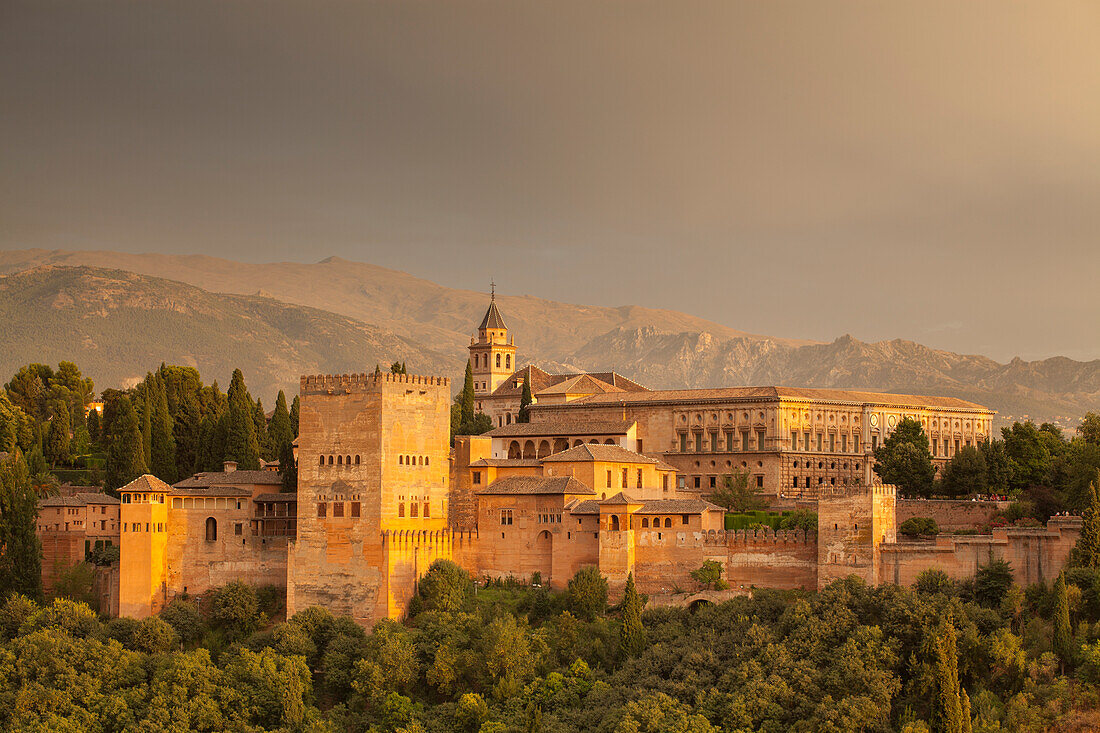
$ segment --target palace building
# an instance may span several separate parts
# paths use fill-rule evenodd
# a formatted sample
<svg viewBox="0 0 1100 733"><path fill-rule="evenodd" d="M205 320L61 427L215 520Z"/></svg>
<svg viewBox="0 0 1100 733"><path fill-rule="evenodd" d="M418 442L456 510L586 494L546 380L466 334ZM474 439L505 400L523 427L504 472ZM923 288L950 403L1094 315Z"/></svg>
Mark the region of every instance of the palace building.
<svg viewBox="0 0 1100 733"><path fill-rule="evenodd" d="M120 489L121 504L101 510L86 498L43 508L40 531L75 534L55 542L72 554L89 540L87 521L110 522L117 508L119 554L117 605L122 615L147 616L178 595L198 596L231 580L286 586L288 615L317 604L366 624L406 614L418 580L436 559L450 559L478 578L519 578L561 588L582 567L596 566L617 594L630 574L654 602L684 602L683 590L697 587L691 573L709 559L719 563L735 594L754 587L815 589L852 574L870 583L910 583L921 570L936 566L961 579L991 557L1009 559L1021 584L1052 578L1059 572L1080 531L1080 518L1054 517L1045 528L995 529L991 535L941 536L933 543L898 542L896 530L899 502L893 487L880 485L872 471L873 451L906 416L923 422L937 463L991 435L993 411L960 399L847 391L755 386L696 390L650 390L613 372L552 375L534 366L517 367L517 348L493 299L469 348L478 409L492 416L495 427L481 436L450 437L451 381L444 377L372 373L301 377L297 492L281 493L277 472L239 471L229 462L222 472L198 474L171 487L147 475ZM724 473L747 473L752 488L817 512L817 531L727 530L725 511L707 500ZM524 383L531 388L530 422L517 423Z"/></svg>

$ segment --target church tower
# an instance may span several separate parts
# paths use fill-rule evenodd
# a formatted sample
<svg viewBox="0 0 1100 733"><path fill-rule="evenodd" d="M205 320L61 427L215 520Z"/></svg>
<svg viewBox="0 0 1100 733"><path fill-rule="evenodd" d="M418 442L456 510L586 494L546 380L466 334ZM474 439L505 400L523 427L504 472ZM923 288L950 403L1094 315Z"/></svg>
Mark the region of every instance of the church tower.
<svg viewBox="0 0 1100 733"><path fill-rule="evenodd" d="M516 369L514 338L509 336L508 329L495 303L495 287L494 285L489 307L478 329L477 338L472 338L469 348L476 397L491 395Z"/></svg>

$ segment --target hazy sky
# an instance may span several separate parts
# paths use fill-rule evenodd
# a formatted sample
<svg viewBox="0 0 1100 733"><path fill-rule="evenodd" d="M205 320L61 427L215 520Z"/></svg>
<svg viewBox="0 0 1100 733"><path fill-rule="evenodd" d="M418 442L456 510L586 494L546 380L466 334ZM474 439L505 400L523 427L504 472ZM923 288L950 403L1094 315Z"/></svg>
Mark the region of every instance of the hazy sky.
<svg viewBox="0 0 1100 733"><path fill-rule="evenodd" d="M83 248L210 254L240 259L316 261L332 254L404 270L450 286L484 289L492 276L502 291L601 305L638 304L684 310L751 332L828 340L846 332L867 340L900 337L997 358L1100 355L1100 2L823 2L455 2L123 2L0 2L0 248Z"/></svg>

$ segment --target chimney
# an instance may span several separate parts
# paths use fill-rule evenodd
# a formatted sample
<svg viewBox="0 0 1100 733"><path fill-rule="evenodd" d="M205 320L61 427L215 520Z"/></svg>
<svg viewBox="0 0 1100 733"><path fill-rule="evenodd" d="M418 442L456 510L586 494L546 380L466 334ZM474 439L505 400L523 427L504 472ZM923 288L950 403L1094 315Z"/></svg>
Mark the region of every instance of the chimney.
<svg viewBox="0 0 1100 733"><path fill-rule="evenodd" d="M223 464L223 469L225 473L228 473L236 471L238 465L236 461L226 460Z"/></svg>

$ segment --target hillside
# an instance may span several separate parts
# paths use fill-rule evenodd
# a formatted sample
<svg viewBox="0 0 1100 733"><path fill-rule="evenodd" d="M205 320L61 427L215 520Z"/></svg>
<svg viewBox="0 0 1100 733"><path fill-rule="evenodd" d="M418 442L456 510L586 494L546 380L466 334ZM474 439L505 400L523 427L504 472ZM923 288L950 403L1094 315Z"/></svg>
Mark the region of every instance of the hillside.
<svg viewBox="0 0 1100 733"><path fill-rule="evenodd" d="M0 375L11 375L22 365L32 361L55 364L60 360L73 360L102 388L131 384L163 361L197 367L206 381L218 380L225 386L234 368L241 367L252 392L270 405L278 388L296 394L300 374L361 371L399 359L420 373L443 374L453 372L453 360L391 332L317 309L288 304L266 297L217 294L177 282L117 270L48 266L0 278L0 318L4 334L0 360Z"/></svg>
<svg viewBox="0 0 1100 733"><path fill-rule="evenodd" d="M131 379L164 360L203 364L203 374L226 375L237 362L255 364L256 384L291 385L301 371L346 371L401 358L417 371L460 377L469 339L486 306L485 294L448 288L386 268L331 258L315 264L248 264L208 257L28 250L0 252L0 275L44 265L81 265L77 299L56 281L65 270L37 270L31 279L4 278L9 294L0 296L0 316L19 330L45 335L12 340L0 359L4 374L25 361L75 357L104 386ZM1100 410L1100 361L1080 362L1061 357L1003 364L982 356L956 354L901 340L866 343L846 335L826 344L751 335L685 314L633 306L606 308L567 304L521 296L499 296L501 308L516 337L520 362L533 361L548 369L614 370L654 388L781 384L791 386L859 388L956 396L996 408L1002 421L1029 418L1073 427L1086 410ZM140 303L126 311L134 330L90 317L104 310L96 298L118 299L125 292ZM71 335L63 323L70 315L81 330L81 354L70 355ZM51 330L35 330L45 302L54 309ZM10 305L17 296L38 304L27 310ZM105 293L97 293L94 277L103 279ZM69 296L75 300L69 311L59 310ZM53 272L47 283L37 283L43 272ZM108 275L85 264L112 268ZM165 327L170 312L176 314L170 328ZM16 296L22 289L40 294ZM160 311L145 303L163 303Z"/></svg>

